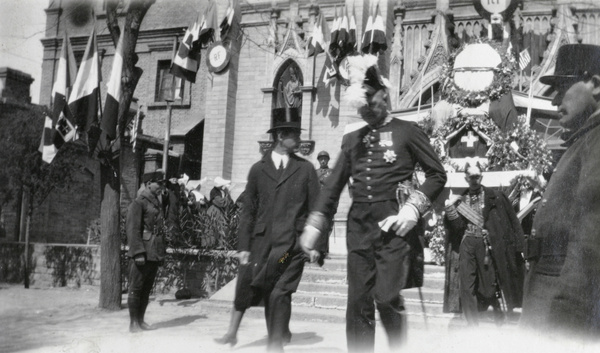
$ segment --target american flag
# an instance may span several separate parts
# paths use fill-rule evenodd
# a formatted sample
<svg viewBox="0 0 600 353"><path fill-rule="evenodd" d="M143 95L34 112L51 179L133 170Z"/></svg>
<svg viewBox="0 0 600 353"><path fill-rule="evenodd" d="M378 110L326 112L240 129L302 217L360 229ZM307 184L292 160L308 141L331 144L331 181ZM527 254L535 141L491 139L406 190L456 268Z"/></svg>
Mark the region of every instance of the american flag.
<svg viewBox="0 0 600 353"><path fill-rule="evenodd" d="M520 70L524 70L529 64L531 62L531 58L527 49L526 49L519 53L519 64Z"/></svg>

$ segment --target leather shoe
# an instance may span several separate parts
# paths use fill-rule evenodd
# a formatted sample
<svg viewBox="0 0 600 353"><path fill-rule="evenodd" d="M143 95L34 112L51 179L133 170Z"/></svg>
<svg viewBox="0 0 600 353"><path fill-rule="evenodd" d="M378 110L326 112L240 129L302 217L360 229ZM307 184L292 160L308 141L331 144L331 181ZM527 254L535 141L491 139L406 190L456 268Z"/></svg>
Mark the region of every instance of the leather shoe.
<svg viewBox="0 0 600 353"><path fill-rule="evenodd" d="M214 341L219 344L225 345L226 344L230 344L232 347L236 345L237 343L237 337L226 335L222 336L224 337L219 338L215 338Z"/></svg>
<svg viewBox="0 0 600 353"><path fill-rule="evenodd" d="M148 324L145 322L141 322L139 325L139 327L143 330L153 330L152 326Z"/></svg>

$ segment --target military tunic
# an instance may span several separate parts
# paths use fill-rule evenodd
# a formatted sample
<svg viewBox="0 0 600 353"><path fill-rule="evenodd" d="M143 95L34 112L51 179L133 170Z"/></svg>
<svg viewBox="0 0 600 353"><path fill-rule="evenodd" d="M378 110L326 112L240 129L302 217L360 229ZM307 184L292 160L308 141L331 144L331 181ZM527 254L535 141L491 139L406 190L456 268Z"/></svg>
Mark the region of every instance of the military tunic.
<svg viewBox="0 0 600 353"><path fill-rule="evenodd" d="M353 182L350 187L353 203L348 215L347 234L348 260L348 276L347 337L349 350L366 351L373 350L375 317L374 300L391 343L402 340L405 328L402 324L403 303L399 293L402 288L422 285L423 273L423 250L419 238L423 233L422 225L418 225L404 237L396 236L394 232L382 232L377 223L399 212L397 188L401 182L411 181L417 162L422 168L427 179L417 190L417 194L426 201L433 200L438 196L446 182L445 172L425 133L413 123L388 117L383 125L375 128L367 125L349 133L343 137L341 152L314 209L314 213L323 215L324 219L331 219L341 192L352 176ZM325 222L318 229L324 234L327 226ZM425 212L426 205L417 205L421 212Z"/></svg>

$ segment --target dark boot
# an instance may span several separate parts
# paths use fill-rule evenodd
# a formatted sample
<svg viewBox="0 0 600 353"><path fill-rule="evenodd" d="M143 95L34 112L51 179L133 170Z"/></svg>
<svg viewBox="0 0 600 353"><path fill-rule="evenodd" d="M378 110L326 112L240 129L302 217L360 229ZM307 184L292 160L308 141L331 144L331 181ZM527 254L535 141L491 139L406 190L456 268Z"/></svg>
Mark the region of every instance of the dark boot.
<svg viewBox="0 0 600 353"><path fill-rule="evenodd" d="M140 300L140 309L138 319L139 325L142 330L150 330L154 329L150 326L152 325L147 324L144 320L146 309L148 305L148 300Z"/></svg>
<svg viewBox="0 0 600 353"><path fill-rule="evenodd" d="M140 332L142 329L139 324L140 302L138 298L127 297L129 299L127 300L130 317L130 324L129 331L132 333Z"/></svg>

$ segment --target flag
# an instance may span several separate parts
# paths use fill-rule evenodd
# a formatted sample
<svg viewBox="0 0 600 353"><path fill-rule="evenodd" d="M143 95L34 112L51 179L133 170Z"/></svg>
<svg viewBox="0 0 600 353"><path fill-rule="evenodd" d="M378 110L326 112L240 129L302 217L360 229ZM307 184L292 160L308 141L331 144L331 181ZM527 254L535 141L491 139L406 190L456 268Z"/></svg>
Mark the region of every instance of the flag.
<svg viewBox="0 0 600 353"><path fill-rule="evenodd" d="M68 105L73 117L78 130L81 130L89 135L97 133L94 128L97 124L98 116L98 87L101 80L100 73L99 58L97 49L95 28L92 33L89 39L69 98Z"/></svg>
<svg viewBox="0 0 600 353"><path fill-rule="evenodd" d="M225 16L220 25L220 36L223 41L227 36L228 35L233 23L234 18L237 12L239 11L238 4L234 7L231 0L230 0L229 5L226 11Z"/></svg>
<svg viewBox="0 0 600 353"><path fill-rule="evenodd" d="M338 15L337 5L334 8L334 20L331 28L330 35L330 41L329 50L331 54L336 58L339 52L338 39L338 37L340 29L341 19Z"/></svg>
<svg viewBox="0 0 600 353"><path fill-rule="evenodd" d="M42 144L41 149L43 162L51 163L59 148L66 142L73 140L75 137L75 127L72 122L72 117L68 107L66 98L68 88L73 86L77 72L76 63L72 49L67 35L65 32L55 81L52 92L53 98L53 118L46 117L42 139Z"/></svg>
<svg viewBox="0 0 600 353"><path fill-rule="evenodd" d="M122 93L121 81L123 65L123 40L124 36L123 32L120 36L116 49L113 61L111 75L107 85L107 93L101 125L101 128L110 139L115 139L118 120L119 106Z"/></svg>
<svg viewBox="0 0 600 353"><path fill-rule="evenodd" d="M326 20L322 12L321 12L318 17L313 29L311 36L308 41L308 57L324 52L328 45L330 40L330 32L329 32Z"/></svg>
<svg viewBox="0 0 600 353"><path fill-rule="evenodd" d="M170 72L172 74L193 83L195 82L196 74L199 68L201 55L200 46L198 39L200 28L197 20L192 26L188 28L180 44L177 52L171 65Z"/></svg>
<svg viewBox="0 0 600 353"><path fill-rule="evenodd" d="M335 62L330 55L326 55L325 63L323 67L322 80L323 82L326 86L330 84L331 80L337 78L338 72L337 66Z"/></svg>
<svg viewBox="0 0 600 353"><path fill-rule="evenodd" d="M356 50L357 40L356 24L354 6L353 4L352 15L352 16L348 18L348 40L346 46L346 52L351 53L355 51Z"/></svg>
<svg viewBox="0 0 600 353"><path fill-rule="evenodd" d="M531 60L531 58L527 49L527 48L520 52L519 55L519 64L520 70L524 70L529 64Z"/></svg>
<svg viewBox="0 0 600 353"><path fill-rule="evenodd" d="M218 25L217 12L216 5L214 1L210 1L204 15L203 21L201 22L199 35L199 39L201 46L205 47L211 42L219 39L215 38L215 34L220 32L217 31Z"/></svg>
<svg viewBox="0 0 600 353"><path fill-rule="evenodd" d="M217 26L216 10L214 2L210 1L208 6L204 13L201 21L196 20L196 22L186 30L173 61L169 72L177 77L182 78L190 82L195 83L196 75L199 68L201 56L201 47L206 45L211 41L213 41Z"/></svg>
<svg viewBox="0 0 600 353"><path fill-rule="evenodd" d="M387 48L387 44L385 34L385 26L379 10L379 5L378 3L375 12L375 16L370 14L367 21L363 35L361 49L363 53L377 53L380 51L385 51Z"/></svg>

